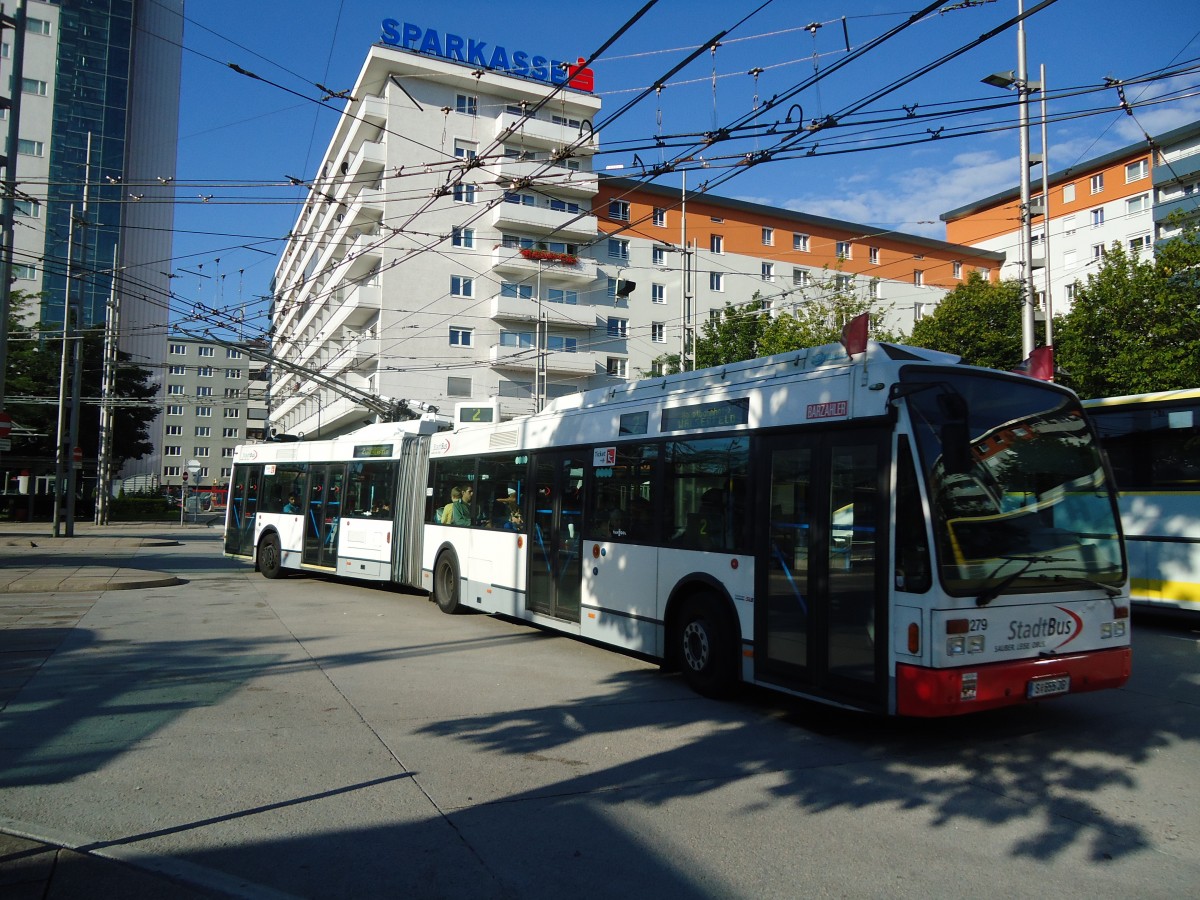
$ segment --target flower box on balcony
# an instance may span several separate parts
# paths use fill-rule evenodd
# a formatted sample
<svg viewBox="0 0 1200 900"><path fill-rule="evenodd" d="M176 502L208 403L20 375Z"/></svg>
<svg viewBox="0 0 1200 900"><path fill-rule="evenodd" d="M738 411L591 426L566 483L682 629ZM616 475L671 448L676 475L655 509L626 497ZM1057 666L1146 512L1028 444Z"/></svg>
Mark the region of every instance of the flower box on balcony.
<svg viewBox="0 0 1200 900"><path fill-rule="evenodd" d="M531 248L522 248L519 253L523 258L536 261L560 263L567 265L574 265L578 263L578 257L573 254L542 250Z"/></svg>

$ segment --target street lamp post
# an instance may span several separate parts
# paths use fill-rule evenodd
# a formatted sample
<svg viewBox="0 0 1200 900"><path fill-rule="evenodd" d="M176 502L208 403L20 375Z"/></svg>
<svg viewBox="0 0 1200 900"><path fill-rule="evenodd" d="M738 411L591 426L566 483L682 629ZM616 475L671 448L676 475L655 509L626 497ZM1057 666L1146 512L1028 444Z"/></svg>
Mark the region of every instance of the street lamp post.
<svg viewBox="0 0 1200 900"><path fill-rule="evenodd" d="M1018 69L1013 71L992 74L983 79L983 83L1007 89L1014 88L1018 91L1020 174L1020 250L1021 280L1023 287L1022 320L1022 355L1027 359L1033 352L1035 345L1035 319L1036 285L1033 270L1031 188L1030 172L1031 162L1029 136L1029 95L1042 86L1028 80L1024 23L1024 0L1018 0ZM1049 199L1043 195L1043 204Z"/></svg>

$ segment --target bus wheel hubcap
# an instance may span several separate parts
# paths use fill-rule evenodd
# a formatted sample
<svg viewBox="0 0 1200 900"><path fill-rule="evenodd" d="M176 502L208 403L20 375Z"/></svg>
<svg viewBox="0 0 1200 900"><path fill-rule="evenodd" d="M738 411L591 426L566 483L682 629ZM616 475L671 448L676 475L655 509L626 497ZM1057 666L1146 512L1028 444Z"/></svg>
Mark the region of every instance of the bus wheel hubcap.
<svg viewBox="0 0 1200 900"><path fill-rule="evenodd" d="M707 632L700 622L694 621L687 625L684 631L683 650L686 662L693 671L701 671L708 662L710 649Z"/></svg>

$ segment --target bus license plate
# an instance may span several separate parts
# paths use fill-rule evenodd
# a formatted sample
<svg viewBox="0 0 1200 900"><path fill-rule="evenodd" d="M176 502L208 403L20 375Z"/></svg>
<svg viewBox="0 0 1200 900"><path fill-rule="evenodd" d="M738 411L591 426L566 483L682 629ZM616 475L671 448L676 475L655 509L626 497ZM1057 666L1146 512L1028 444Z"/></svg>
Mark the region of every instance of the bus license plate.
<svg viewBox="0 0 1200 900"><path fill-rule="evenodd" d="M1064 675L1030 680L1027 684L1027 699L1033 699L1067 693L1070 688L1070 679L1069 675Z"/></svg>

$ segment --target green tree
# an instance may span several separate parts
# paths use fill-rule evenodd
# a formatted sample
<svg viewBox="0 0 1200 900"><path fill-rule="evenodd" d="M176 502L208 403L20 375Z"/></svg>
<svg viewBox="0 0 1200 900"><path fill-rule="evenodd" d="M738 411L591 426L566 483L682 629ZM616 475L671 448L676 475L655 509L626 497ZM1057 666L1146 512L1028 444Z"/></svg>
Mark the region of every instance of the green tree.
<svg viewBox="0 0 1200 900"><path fill-rule="evenodd" d="M971 272L966 279L945 296L934 312L917 321L908 340L914 346L960 355L968 364L1010 371L1022 361L1022 324L1021 320L1023 289L1019 281L1008 280L997 283L987 281L977 272Z"/></svg>
<svg viewBox="0 0 1200 900"><path fill-rule="evenodd" d="M1056 364L1067 373L1063 380L1085 398L1123 395L1191 387L1200 379L1200 253L1200 236L1193 224L1178 236L1159 245L1155 257L1127 252L1117 241L1103 258L1099 270L1078 286L1070 312L1056 320Z"/></svg>
<svg viewBox="0 0 1200 900"><path fill-rule="evenodd" d="M57 401L61 367L61 327L45 328L38 324L31 327L27 321L27 309L39 299L33 295L14 292L10 313L10 338L6 387L7 409L28 436L14 441L13 454L32 459L42 459L52 465L56 455L58 411ZM129 354L119 353L113 399L129 400L147 404L139 407L118 406L114 414L112 457L115 472L128 460L141 458L153 449L148 436L150 425L160 413L155 402L158 393L150 370L131 364ZM103 337L99 330L90 330L84 334L81 347L81 397L99 398L102 390ZM79 410L79 445L85 458L95 459L99 451L100 407L95 402L85 402Z"/></svg>
<svg viewBox="0 0 1200 900"><path fill-rule="evenodd" d="M878 308L872 299L859 296L852 280L843 287L838 287L835 279L826 272L826 277L812 289L820 296L812 299L802 299L789 311L773 315L765 309L759 294L747 305L738 308L727 303L719 317L705 322L697 341L696 358L698 367L706 367L838 342L844 325L859 314L868 313L871 317L871 337L876 340L896 342L904 340L902 333L884 329L880 324L886 317L886 310Z"/></svg>

